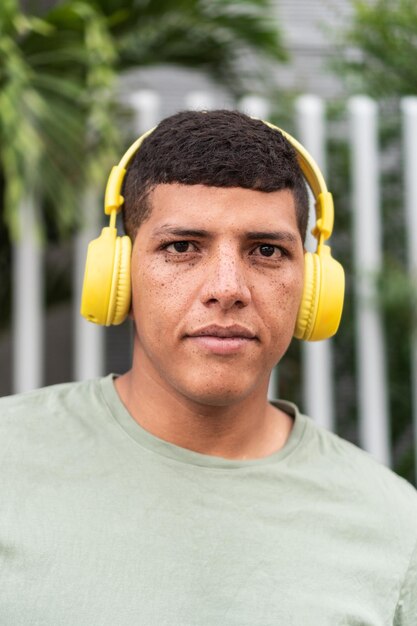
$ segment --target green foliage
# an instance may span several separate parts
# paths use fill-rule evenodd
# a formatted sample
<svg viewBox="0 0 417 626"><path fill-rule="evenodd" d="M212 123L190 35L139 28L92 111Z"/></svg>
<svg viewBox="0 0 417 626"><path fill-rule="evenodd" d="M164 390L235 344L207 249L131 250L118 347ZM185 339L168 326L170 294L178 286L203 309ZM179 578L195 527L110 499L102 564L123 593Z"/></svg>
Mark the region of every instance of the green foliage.
<svg viewBox="0 0 417 626"><path fill-rule="evenodd" d="M417 305L415 282L410 278L407 267L406 228L404 210L404 195L402 171L401 118L399 101L402 96L416 94L417 88L417 67L415 60L417 49L417 3L413 0L377 0L370 2L353 0L353 19L345 32L338 34L341 55L336 67L339 77L344 78L348 93L365 93L378 100L380 117L380 164L384 262L381 274L377 277L378 295L378 304L384 323L388 371L388 393L390 408L394 469L410 481L414 480L414 462L411 411L411 338L416 331ZM349 324L353 325L353 317Z"/></svg>
<svg viewBox="0 0 417 626"><path fill-rule="evenodd" d="M352 91L364 91L378 98L392 96L410 95L417 93L417 65L415 61L417 50L417 3L413 0L377 0L371 3L357 0L353 2L354 12L352 25L343 38L343 50L355 50L352 59L344 57L342 68Z"/></svg>
<svg viewBox="0 0 417 626"><path fill-rule="evenodd" d="M381 190L383 270L375 277L377 298L374 303L381 313L385 340L388 382L387 392L391 419L391 437L394 470L411 482L415 481L411 410L411 338L416 330L417 292L415 284L408 273L403 206L403 195L399 153L400 132L397 111L394 125L391 113L382 107L380 140L381 156ZM334 349L338 428L339 435L359 444L357 393L357 370L355 344L356 305L358 273L352 262L352 212L349 198L346 193L347 182L351 176L348 141L342 137L337 140L333 139L329 144L328 179L335 201L337 224L332 246L335 255L342 263L346 272L346 294L341 329L334 339Z"/></svg>
<svg viewBox="0 0 417 626"><path fill-rule="evenodd" d="M140 65L152 65L156 61L160 63L170 63L203 69L218 81L228 86L235 95L241 94L247 85L247 80L255 78L255 71L249 72L247 65L241 63L249 53L256 58L256 74L265 69L264 63L267 59L283 61L287 58L276 24L271 20L272 4L269 0L248 0L237 2L233 0L184 0L174 3L170 0L164 0L160 2L128 2L129 11L125 13L125 20L120 15L115 29L120 33L119 42L120 66L123 69ZM129 19L133 19L139 30L125 27Z"/></svg>
<svg viewBox="0 0 417 626"><path fill-rule="evenodd" d="M100 97L104 90L110 86L113 70L109 61L109 41L87 2L74 2L66 10L62 6L60 17L53 13L48 19L23 15L14 0L7 0L0 10L1 25L0 42L0 162L4 179L4 219L14 237L18 236L19 230L17 207L24 194L34 194L43 199L61 233L67 231L72 224L79 191L84 186L86 173L91 174L89 156L93 149L100 155L111 142L114 133L106 109L109 99Z"/></svg>
<svg viewBox="0 0 417 626"><path fill-rule="evenodd" d="M0 162L4 183L2 218L10 229L12 237L18 237L20 227L17 208L23 196L34 194L41 199L43 217L59 236L71 231L80 219L77 209L80 195L87 185L103 185L103 177L121 149L120 131L115 123L117 102L117 77L124 70L161 63L170 63L202 69L227 86L233 94L241 93L251 72L242 72L238 65L246 55L256 61L256 73L266 76L268 59L282 60L286 58L276 25L271 21L272 5L271 0L187 0L151 2L147 0L65 0L43 14L34 10L29 14L23 14L17 0L3 0L0 6Z"/></svg>

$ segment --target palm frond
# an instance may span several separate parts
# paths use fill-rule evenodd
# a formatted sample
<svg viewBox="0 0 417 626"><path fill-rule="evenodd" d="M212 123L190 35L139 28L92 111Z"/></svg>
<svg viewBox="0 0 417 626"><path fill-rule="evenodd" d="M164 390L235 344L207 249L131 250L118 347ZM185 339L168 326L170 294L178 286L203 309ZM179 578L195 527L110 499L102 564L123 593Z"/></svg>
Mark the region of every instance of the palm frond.
<svg viewBox="0 0 417 626"><path fill-rule="evenodd" d="M285 54L270 0L177 0L175 7L171 0L64 0L43 14L35 9L31 14L23 14L16 0L3 0L0 7L0 159L4 183L4 217L12 233L17 234L17 207L24 193L35 193L44 202L46 219L55 223L57 232L67 232L79 219L80 196L87 184L100 184L120 149L119 131L114 121L117 104L116 81L118 72L132 68L169 62L202 69L236 93L242 92L244 81L250 74L242 65L242 58L251 54L256 61L256 74L262 74L262 65L266 60L283 61Z"/></svg>

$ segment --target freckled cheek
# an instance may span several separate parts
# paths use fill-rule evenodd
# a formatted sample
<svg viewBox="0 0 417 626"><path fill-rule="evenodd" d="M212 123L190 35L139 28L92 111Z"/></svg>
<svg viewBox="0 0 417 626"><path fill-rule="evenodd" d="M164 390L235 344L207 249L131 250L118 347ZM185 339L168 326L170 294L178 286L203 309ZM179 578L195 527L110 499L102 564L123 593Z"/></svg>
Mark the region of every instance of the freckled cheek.
<svg viewBox="0 0 417 626"><path fill-rule="evenodd" d="M301 299L303 287L303 276L302 272L297 272L297 274L290 276L278 276L270 281L270 289L275 295L274 297L278 307L282 310L291 311L295 309L298 310Z"/></svg>
<svg viewBox="0 0 417 626"><path fill-rule="evenodd" d="M132 292L134 311L135 317L144 319L146 316L146 325L158 327L161 331L165 328L169 328L171 322L175 323L179 315L183 315L184 311L187 306L187 279L179 275L172 276L150 265L142 266L141 273L138 269L134 275L132 272Z"/></svg>
<svg viewBox="0 0 417 626"><path fill-rule="evenodd" d="M295 323L301 300L302 290L303 286L301 273L300 276L295 276L292 280L288 280L278 277L272 280L264 291L259 301L259 309L264 312L260 314L266 322L270 336L274 345L278 346L282 341L287 342L286 335L291 336Z"/></svg>

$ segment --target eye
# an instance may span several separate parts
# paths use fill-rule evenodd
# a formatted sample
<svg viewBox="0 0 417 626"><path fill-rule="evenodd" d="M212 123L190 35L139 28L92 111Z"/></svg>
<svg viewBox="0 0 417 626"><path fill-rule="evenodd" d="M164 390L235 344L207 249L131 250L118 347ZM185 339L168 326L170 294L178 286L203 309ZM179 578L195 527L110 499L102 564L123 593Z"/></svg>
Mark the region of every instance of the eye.
<svg viewBox="0 0 417 626"><path fill-rule="evenodd" d="M190 246L189 242L184 241L180 241L172 244L176 252L186 252L189 250L189 246Z"/></svg>
<svg viewBox="0 0 417 626"><path fill-rule="evenodd" d="M276 250L277 252L278 250L277 246L272 246L267 244L261 244L263 245L259 246L259 251L262 256L272 256Z"/></svg>
<svg viewBox="0 0 417 626"><path fill-rule="evenodd" d="M191 242L187 241L175 241L177 242L172 242L163 246L166 251L173 253L184 253L191 252L195 250L195 248Z"/></svg>
<svg viewBox="0 0 417 626"><path fill-rule="evenodd" d="M289 256L289 252L281 246L267 243L258 243L255 248L252 249L251 255L256 258L259 257L266 259L271 259L271 262L278 262Z"/></svg>

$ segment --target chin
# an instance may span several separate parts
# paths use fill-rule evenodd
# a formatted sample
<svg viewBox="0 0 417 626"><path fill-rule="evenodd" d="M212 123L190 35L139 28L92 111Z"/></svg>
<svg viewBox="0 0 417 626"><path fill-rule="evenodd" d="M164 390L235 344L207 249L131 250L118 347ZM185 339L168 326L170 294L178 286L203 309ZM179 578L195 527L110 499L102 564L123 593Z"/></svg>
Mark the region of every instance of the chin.
<svg viewBox="0 0 417 626"><path fill-rule="evenodd" d="M207 406L228 406L240 402L249 396L258 385L253 380L249 381L243 381L241 376L237 382L235 376L233 380L217 380L210 378L205 381L200 378L198 381L189 382L189 384L183 384L177 388L183 396L195 403Z"/></svg>
<svg viewBox="0 0 417 626"><path fill-rule="evenodd" d="M185 393L186 398L196 404L204 406L223 407L233 405L245 399L247 394L241 394L230 392L222 392L214 390L210 393Z"/></svg>

